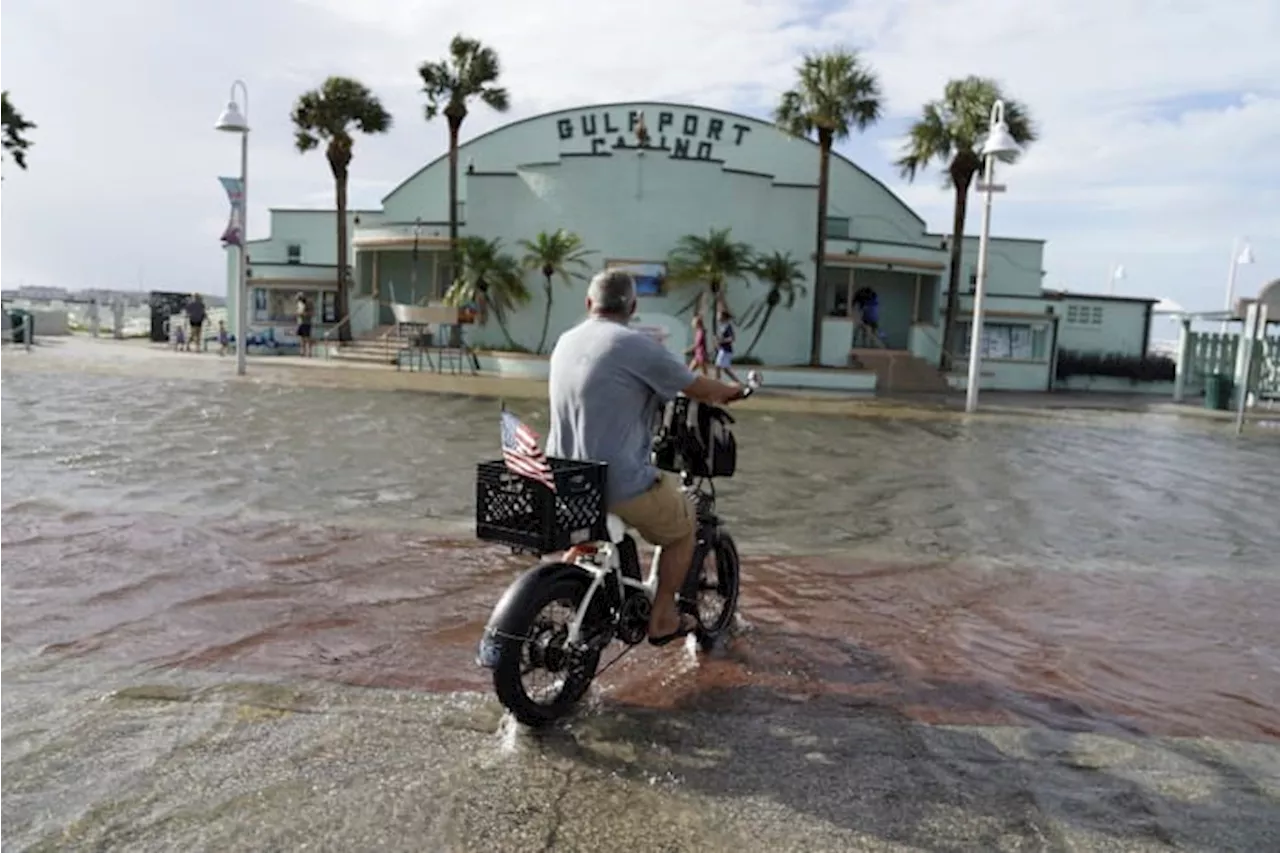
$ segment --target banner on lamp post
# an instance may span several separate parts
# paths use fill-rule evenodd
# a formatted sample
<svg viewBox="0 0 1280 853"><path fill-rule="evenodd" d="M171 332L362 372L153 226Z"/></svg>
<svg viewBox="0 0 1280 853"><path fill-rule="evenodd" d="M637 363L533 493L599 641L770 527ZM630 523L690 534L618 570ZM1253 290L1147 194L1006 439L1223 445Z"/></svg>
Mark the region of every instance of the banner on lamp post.
<svg viewBox="0 0 1280 853"><path fill-rule="evenodd" d="M234 246L241 247L244 243L243 223L244 219L244 187L242 179L236 178L220 177L219 180L227 194L231 209L227 225L221 237L223 247Z"/></svg>

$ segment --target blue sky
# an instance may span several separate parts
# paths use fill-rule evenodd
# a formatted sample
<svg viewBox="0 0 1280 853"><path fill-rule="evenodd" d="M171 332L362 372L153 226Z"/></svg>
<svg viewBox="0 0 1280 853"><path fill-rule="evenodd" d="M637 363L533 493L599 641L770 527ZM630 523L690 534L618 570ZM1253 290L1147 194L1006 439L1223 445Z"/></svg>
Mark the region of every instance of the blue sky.
<svg viewBox="0 0 1280 853"><path fill-rule="evenodd" d="M682 101L767 116L803 50L841 43L859 48L883 80L887 110L879 126L841 146L844 153L899 192L939 232L948 228L952 198L932 171L905 185L890 164L909 122L949 78L975 72L992 76L1033 109L1043 137L1001 180L1010 186L993 213L996 233L1048 239L1046 286L1100 292L1114 263L1126 267L1118 292L1171 298L1189 308L1219 308L1233 240L1248 236L1258 263L1239 269L1238 290L1247 295L1280 272L1280 51L1280 5L1273 0L1234 0L1231 5L1132 0L870 0L796 5L786 0L649 0L641 6L556 0L529 3L501 0L470 6L439 0L233 0L212 4L133 0L94 5L77 0L8 0L4 7L2 83L37 128L28 173L4 165L2 283L223 290L224 259L218 243L226 205L215 176L238 170L236 144L210 127L237 76L249 82L254 131L250 205L251 231L261 233L267 206L325 206L332 202L332 184L322 157L294 153L287 117L294 98L332 73L358 77L382 97L398 122L390 136L358 142L351 189L353 205L376 206L385 192L444 148L444 128L423 122L415 67L443 55L449 38L460 30L494 45L503 57L514 110L503 118L477 110L463 132L471 137L510 119L586 103L641 99Z"/></svg>

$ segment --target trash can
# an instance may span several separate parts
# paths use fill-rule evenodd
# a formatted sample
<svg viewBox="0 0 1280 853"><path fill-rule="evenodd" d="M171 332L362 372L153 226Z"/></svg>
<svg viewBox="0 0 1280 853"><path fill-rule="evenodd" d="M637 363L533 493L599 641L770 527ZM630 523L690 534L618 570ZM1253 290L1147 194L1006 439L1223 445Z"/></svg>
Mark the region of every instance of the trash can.
<svg viewBox="0 0 1280 853"><path fill-rule="evenodd" d="M26 337L29 329L33 340L34 336L34 322L28 328L27 319L32 316L26 309L16 308L10 310L9 315L12 338L12 342L16 344L27 343Z"/></svg>
<svg viewBox="0 0 1280 853"><path fill-rule="evenodd" d="M1206 380L1205 408L1213 410L1225 411L1230 408L1233 386L1233 380L1231 376L1221 373L1216 373L1208 376Z"/></svg>

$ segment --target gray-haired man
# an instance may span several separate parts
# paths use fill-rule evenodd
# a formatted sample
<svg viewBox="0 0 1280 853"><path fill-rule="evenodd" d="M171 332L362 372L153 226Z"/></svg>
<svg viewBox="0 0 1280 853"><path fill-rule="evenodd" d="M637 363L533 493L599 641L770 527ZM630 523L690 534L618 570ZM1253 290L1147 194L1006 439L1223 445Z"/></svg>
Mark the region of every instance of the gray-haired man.
<svg viewBox="0 0 1280 853"><path fill-rule="evenodd" d="M693 558L695 526L693 509L674 476L658 471L650 461L653 423L663 403L681 393L697 401L722 405L742 396L742 387L693 374L682 360L649 337L627 327L636 307L635 283L629 274L619 270L600 272L590 282L586 302L588 318L559 337L550 359L549 386L551 428L546 453L561 458L600 461L609 464L607 502L610 511L636 530L647 542L663 548L659 563L659 582L649 626L650 642L661 646L694 630L693 617L679 615L675 600Z"/></svg>

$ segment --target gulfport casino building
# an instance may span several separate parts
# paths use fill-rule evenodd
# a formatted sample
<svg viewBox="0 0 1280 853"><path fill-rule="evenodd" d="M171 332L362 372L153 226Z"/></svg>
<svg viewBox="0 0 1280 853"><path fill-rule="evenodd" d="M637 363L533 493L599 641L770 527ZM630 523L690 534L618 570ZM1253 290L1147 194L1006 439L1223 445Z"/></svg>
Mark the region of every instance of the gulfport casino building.
<svg viewBox="0 0 1280 853"><path fill-rule="evenodd" d="M560 227L579 234L597 267L627 266L642 285L638 322L663 331L668 347L682 352L692 339L685 307L692 291L669 290L664 277L668 255L681 237L722 227L760 253L789 252L812 278L819 160L817 146L756 118L696 106L647 102L583 106L513 122L462 144L459 155L459 233L500 239L505 250L520 257L519 241ZM883 351L871 356L893 360L900 385L914 364L938 363L948 264L947 236L927 231L925 221L877 179L837 153L832 155L824 280L816 286L810 279L793 306L776 310L752 355L779 374L809 361L815 311L822 365L848 369L854 338L852 293L867 285L879 294ZM1054 354L1062 349L1137 355L1146 353L1153 300L1044 291L1043 240L996 237L990 247L983 387L1046 391L1050 387ZM353 275L349 321L356 338L372 336L393 322L392 304L437 304L448 287L448 158L443 154L404 180L384 198L380 209L349 211ZM279 341L292 335L294 297L303 290L313 293L321 328L338 323L334 211L272 209L269 238L250 241L250 334L270 329ZM532 272L527 283L534 299L508 319L514 341L531 349L539 342L545 305L541 274ZM549 341L582 318L585 281L570 288L556 282ZM965 237L957 354L968 354L969 316L978 240ZM791 385L825 385L856 389L868 358L855 370L793 371ZM728 286L727 300L738 317L768 289L754 280ZM501 349L505 339L492 321L466 329L468 342L478 350ZM486 365L536 374L537 369L496 352ZM235 253L228 251L228 281L235 281ZM739 330L739 341L750 341L753 330ZM647 145L636 133L643 124Z"/></svg>

